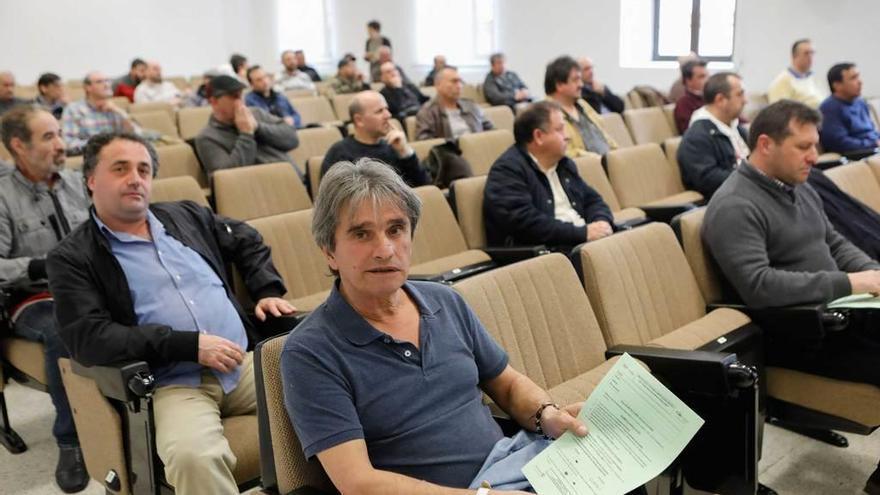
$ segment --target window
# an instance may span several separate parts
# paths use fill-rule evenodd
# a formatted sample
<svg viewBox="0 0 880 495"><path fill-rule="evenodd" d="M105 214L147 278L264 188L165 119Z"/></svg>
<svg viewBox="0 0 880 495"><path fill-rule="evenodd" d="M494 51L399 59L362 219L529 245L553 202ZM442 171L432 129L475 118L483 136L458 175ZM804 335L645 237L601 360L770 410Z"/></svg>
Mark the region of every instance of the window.
<svg viewBox="0 0 880 495"><path fill-rule="evenodd" d="M329 0L277 0L276 30L279 47L279 52L286 50L303 50L309 62L326 62L332 59L332 48L329 40L332 29L330 22L331 16Z"/></svg>
<svg viewBox="0 0 880 495"><path fill-rule="evenodd" d="M445 55L449 63L455 65L487 65L489 56L495 51L495 0L421 0L416 3L417 63L428 65L432 64L434 56L440 54Z"/></svg>
<svg viewBox="0 0 880 495"><path fill-rule="evenodd" d="M693 52L705 60L716 61L731 61L733 53L736 0L714 0L702 2L701 0L654 0L653 61L675 60L680 56Z"/></svg>

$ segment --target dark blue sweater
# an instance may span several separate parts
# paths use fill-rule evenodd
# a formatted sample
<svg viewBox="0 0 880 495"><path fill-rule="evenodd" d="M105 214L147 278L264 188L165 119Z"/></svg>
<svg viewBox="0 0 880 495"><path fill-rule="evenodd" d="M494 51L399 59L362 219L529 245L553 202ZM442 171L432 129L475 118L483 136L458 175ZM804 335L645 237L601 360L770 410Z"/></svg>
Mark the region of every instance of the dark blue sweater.
<svg viewBox="0 0 880 495"><path fill-rule="evenodd" d="M820 106L820 110L823 116L823 122L820 130L821 144L826 152L845 152L869 149L877 147L880 136L871 119L869 109L865 101L861 98L857 98L851 102L844 101L832 95L825 99Z"/></svg>

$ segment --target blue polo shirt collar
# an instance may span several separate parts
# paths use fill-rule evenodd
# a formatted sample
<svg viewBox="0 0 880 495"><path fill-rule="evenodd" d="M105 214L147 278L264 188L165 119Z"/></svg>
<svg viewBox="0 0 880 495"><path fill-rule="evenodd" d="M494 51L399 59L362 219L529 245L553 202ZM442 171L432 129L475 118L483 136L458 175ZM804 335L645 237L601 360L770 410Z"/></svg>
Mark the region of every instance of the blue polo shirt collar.
<svg viewBox="0 0 880 495"><path fill-rule="evenodd" d="M387 335L375 328L346 301L339 290L339 279L337 279L326 302L324 309L337 325L344 337L355 346L365 346L378 339L383 339ZM441 308L439 302L430 296L419 291L413 284L406 282L402 288L414 299L422 319L434 319Z"/></svg>

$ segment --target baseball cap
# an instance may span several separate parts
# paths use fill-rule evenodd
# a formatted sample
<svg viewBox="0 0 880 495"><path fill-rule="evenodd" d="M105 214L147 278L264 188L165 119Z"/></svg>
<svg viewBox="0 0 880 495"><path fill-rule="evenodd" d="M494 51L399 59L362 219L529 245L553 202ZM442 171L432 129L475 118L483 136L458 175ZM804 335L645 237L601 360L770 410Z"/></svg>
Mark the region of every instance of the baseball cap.
<svg viewBox="0 0 880 495"><path fill-rule="evenodd" d="M236 78L228 75L219 75L211 78L205 93L210 97L219 97L230 94L236 93L246 88L244 84Z"/></svg>

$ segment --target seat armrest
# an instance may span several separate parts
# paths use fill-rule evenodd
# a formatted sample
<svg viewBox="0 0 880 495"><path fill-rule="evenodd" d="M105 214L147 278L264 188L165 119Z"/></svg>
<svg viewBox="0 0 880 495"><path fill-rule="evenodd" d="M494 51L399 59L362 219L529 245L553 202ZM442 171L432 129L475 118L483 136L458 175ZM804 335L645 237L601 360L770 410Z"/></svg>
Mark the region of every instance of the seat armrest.
<svg viewBox="0 0 880 495"><path fill-rule="evenodd" d="M649 217L644 217L640 218L636 218L614 224L614 231L621 231L630 230L636 227L644 225L652 222L652 219Z"/></svg>
<svg viewBox="0 0 880 495"><path fill-rule="evenodd" d="M463 279L492 269L498 266L494 261L485 261L456 268L442 273L429 275L415 274L410 274L408 277L409 280L429 281L451 285L455 282Z"/></svg>
<svg viewBox="0 0 880 495"><path fill-rule="evenodd" d="M254 313L248 313L248 316L256 331L263 339L269 338L289 332L308 316L308 312L297 312L288 315L284 315L277 317L268 313L265 321L259 320Z"/></svg>
<svg viewBox="0 0 880 495"><path fill-rule="evenodd" d="M490 247L482 248L492 259L496 263L500 265L510 264L550 253L549 249L544 245L535 245L532 246L496 247Z"/></svg>
<svg viewBox="0 0 880 495"><path fill-rule="evenodd" d="M682 203L684 204L673 205L651 206L638 206L638 208L644 211L649 219L656 222L669 223L676 216L683 213L698 208L694 203Z"/></svg>
<svg viewBox="0 0 880 495"><path fill-rule="evenodd" d="M752 387L758 379L758 371L738 362L736 354L719 352L674 349L650 346L616 345L605 351L606 359L626 353L647 365L650 371L673 389L701 394L728 395L739 389Z"/></svg>
<svg viewBox="0 0 880 495"><path fill-rule="evenodd" d="M880 148L875 147L863 149L847 151L843 152L839 152L843 157L850 161L856 161L861 160L868 157L876 154L880 152Z"/></svg>
<svg viewBox="0 0 880 495"><path fill-rule="evenodd" d="M708 311L718 308L729 308L738 310L749 316L764 332L769 337L773 337L791 340L820 340L824 338L827 332L839 331L845 329L848 323L847 315L843 311L830 310L823 304L808 304L775 308L754 308L742 304L714 303L707 306Z"/></svg>
<svg viewBox="0 0 880 495"><path fill-rule="evenodd" d="M85 366L71 359L71 370L78 375L92 379L96 383L99 390L105 397L123 402L131 402L151 395L155 387L155 379L148 364L144 361L131 361L99 366Z"/></svg>

